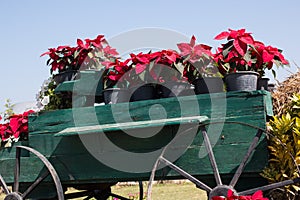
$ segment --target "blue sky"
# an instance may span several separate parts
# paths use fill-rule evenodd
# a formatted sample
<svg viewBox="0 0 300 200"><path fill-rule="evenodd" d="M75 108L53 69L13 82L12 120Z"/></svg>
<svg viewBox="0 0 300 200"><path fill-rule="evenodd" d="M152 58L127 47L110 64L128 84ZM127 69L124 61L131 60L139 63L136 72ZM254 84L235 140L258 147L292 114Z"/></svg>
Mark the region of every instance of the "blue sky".
<svg viewBox="0 0 300 200"><path fill-rule="evenodd" d="M294 62L300 65L300 33L299 18L300 1L267 1L256 0L248 1L184 1L166 0L138 1L134 0L128 1L96 1L88 0L84 1L68 0L62 1L56 0L46 1L30 0L26 1L2 0L0 4L0 58L1 62L0 67L0 112L4 110L5 99L9 98L15 103L35 100L35 96L44 80L50 76L49 68L46 64L46 57L38 57L50 47L67 44L74 46L77 38L93 38L102 33L108 40L118 34L138 28L151 27L173 30L189 37L195 35L198 41L215 47L219 45L220 41L213 41L215 35L229 28L235 29L244 28L248 31L253 33L254 38L263 42L282 49L285 56L292 64L289 71L296 72ZM278 79L283 80L290 74L285 70L278 70Z"/></svg>

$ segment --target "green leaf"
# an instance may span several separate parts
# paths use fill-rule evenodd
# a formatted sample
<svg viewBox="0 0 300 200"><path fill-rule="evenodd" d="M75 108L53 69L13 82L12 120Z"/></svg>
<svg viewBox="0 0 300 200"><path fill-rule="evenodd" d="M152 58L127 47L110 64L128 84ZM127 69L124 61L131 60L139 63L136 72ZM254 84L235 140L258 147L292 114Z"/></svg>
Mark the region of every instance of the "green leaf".
<svg viewBox="0 0 300 200"><path fill-rule="evenodd" d="M276 77L276 72L273 68L272 71L272 73L274 77L275 79Z"/></svg>

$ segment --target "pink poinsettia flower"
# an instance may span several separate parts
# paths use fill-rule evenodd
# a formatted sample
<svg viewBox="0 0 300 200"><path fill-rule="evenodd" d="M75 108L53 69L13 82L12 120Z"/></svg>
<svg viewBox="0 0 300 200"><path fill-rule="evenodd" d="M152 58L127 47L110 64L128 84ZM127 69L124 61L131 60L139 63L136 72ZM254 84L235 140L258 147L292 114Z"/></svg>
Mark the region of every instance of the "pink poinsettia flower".
<svg viewBox="0 0 300 200"><path fill-rule="evenodd" d="M120 54L115 50L117 49L110 47L112 46L107 45L103 50L105 54L110 55L116 56Z"/></svg>
<svg viewBox="0 0 300 200"><path fill-rule="evenodd" d="M207 45L201 44L195 44L196 40L195 36L193 35L190 41L190 43L181 43L177 44L178 47L181 52L180 55L185 57L188 56L189 56L189 61L193 63L197 62L201 57L205 54L209 56L212 56L211 49L211 47Z"/></svg>

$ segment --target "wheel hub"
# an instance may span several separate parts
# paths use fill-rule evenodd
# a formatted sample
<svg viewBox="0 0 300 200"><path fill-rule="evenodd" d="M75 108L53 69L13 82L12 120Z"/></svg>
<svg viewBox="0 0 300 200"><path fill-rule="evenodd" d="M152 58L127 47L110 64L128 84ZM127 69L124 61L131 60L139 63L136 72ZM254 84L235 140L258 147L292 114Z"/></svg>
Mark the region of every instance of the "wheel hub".
<svg viewBox="0 0 300 200"><path fill-rule="evenodd" d="M213 189L209 194L209 199L210 199L215 196L227 197L228 192L229 190L233 191L234 194L238 194L237 193L233 187L225 185L219 185L221 186L217 186L214 188Z"/></svg>
<svg viewBox="0 0 300 200"><path fill-rule="evenodd" d="M18 193L14 192L11 193L6 195L7 196L3 199L6 200L23 200L22 196Z"/></svg>

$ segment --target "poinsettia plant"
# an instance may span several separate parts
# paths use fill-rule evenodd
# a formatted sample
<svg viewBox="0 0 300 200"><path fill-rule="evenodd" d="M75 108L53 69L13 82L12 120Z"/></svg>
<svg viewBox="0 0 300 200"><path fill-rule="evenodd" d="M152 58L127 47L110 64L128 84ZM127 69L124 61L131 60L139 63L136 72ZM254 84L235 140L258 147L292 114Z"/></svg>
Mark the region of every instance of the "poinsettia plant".
<svg viewBox="0 0 300 200"><path fill-rule="evenodd" d="M233 191L232 190L228 190L228 192L227 197L216 196L212 197L212 200L268 200L268 198L264 198L263 195L262 191L260 190L256 192L252 195L246 196L239 196L235 195Z"/></svg>
<svg viewBox="0 0 300 200"><path fill-rule="evenodd" d="M289 64L282 54L282 50L271 46L267 46L263 43L259 41L254 40L251 34L244 29L235 30L229 29L226 31L222 32L215 37L216 40L221 40L225 39L228 41L216 50L218 51L214 54L214 60L217 62L220 72L224 75L228 73L232 73L238 71L253 71L258 72L262 77L264 74L266 69L271 70L271 68L275 77L275 72L272 68L274 64L278 66L284 66Z"/></svg>
<svg viewBox="0 0 300 200"><path fill-rule="evenodd" d="M129 58L123 62L117 59L115 62L102 62L106 67L104 78L106 87L112 86L116 85L124 87L131 87L142 84L153 83L163 83L169 81L178 81L183 80L182 74L175 66L175 64L181 56L178 53L172 50L160 50L162 51L143 53L143 52L136 54L131 53Z"/></svg>
<svg viewBox="0 0 300 200"><path fill-rule="evenodd" d="M16 142L20 139L23 140L27 140L28 136L28 115L35 112L32 109L21 114L14 114L5 119L6 123L2 124L0 124L0 135L2 143L9 142ZM1 117L0 115L0 119L1 121Z"/></svg>
<svg viewBox="0 0 300 200"><path fill-rule="evenodd" d="M105 65L105 69L103 73L104 89L115 87L124 88L128 87L128 85L125 78L125 74L130 70L128 63L132 59L128 59L124 61L119 61L121 60L117 59L113 62L104 62L101 64Z"/></svg>
<svg viewBox="0 0 300 200"><path fill-rule="evenodd" d="M46 63L51 66L50 73L58 72L58 73L70 70L89 69L98 69L103 67L101 63L105 61L113 61L118 57L118 52L108 44L107 40L104 37L104 35L99 35L94 39L84 39L86 40L77 39L77 46L73 47L67 45L63 46L59 46L56 48L49 48L48 51L40 55L43 56L48 55L49 57Z"/></svg>
<svg viewBox="0 0 300 200"><path fill-rule="evenodd" d="M204 77L220 76L220 73L218 73L218 69L216 63L215 63L213 58L213 54L211 51L212 47L209 46L204 44L196 44L196 37L193 35L190 41L190 43L181 43L177 44L178 48L180 51L180 56L182 57L181 62L180 62L175 66L182 65L184 66L183 74L191 83L195 80Z"/></svg>

